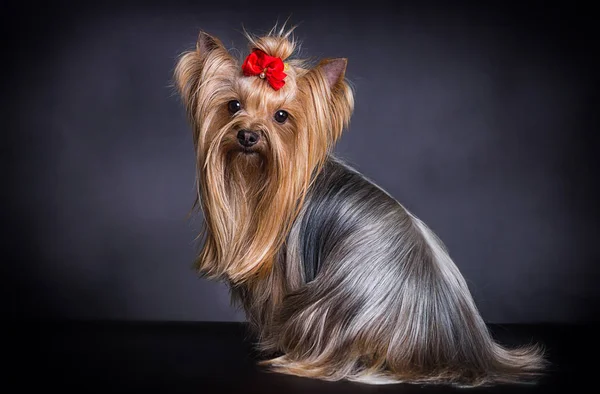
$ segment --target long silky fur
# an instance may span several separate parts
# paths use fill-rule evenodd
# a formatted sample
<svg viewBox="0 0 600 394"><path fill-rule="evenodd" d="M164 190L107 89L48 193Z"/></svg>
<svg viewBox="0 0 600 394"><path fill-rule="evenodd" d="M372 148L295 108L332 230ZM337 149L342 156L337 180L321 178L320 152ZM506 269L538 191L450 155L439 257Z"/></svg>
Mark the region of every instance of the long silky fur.
<svg viewBox="0 0 600 394"><path fill-rule="evenodd" d="M352 90L345 78L346 59L325 59L315 65L292 57L296 43L283 28L258 38L248 35L249 49L257 48L288 62L286 86L275 92L261 79L240 74L240 60L233 58L218 39L201 32L196 49L182 54L175 70L175 80L193 126L197 163L198 197L196 202L203 214L205 223L197 267L204 276L229 283L233 300L242 305L267 359L261 363L278 372L326 380L349 380L372 384L393 383L447 383L467 387L489 384L535 381L545 364L541 347L534 344L508 350L495 342L480 315L466 283L441 241L426 225L381 188L333 155L331 150L349 122L354 105ZM236 154L235 133L242 128L261 130L263 137L256 155ZM284 125L273 124L272 112L284 107L291 115ZM238 98L245 109L233 116L226 111L227 101Z"/></svg>
<svg viewBox="0 0 600 394"><path fill-rule="evenodd" d="M345 379L375 384L404 382L415 383L452 383L463 386L474 386L495 383L523 382L535 377L544 364L540 346L531 346L508 350L495 343L479 313L463 278L442 243L426 225L383 190L353 169L331 155L309 192L302 211L291 230L286 249L278 263L291 278L293 283L272 321L266 322L268 327L262 337L261 346L267 352L283 352L282 356L264 361L274 370L295 375L332 380Z"/></svg>

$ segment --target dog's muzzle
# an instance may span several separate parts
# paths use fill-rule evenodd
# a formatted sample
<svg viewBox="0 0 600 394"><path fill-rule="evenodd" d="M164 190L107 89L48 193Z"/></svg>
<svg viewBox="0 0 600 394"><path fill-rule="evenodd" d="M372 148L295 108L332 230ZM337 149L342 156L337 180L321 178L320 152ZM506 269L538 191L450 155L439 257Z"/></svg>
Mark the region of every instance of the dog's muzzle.
<svg viewBox="0 0 600 394"><path fill-rule="evenodd" d="M252 147L253 146L259 141L260 137L258 133L253 131L247 130L240 130L237 135L237 138L240 145L246 148Z"/></svg>

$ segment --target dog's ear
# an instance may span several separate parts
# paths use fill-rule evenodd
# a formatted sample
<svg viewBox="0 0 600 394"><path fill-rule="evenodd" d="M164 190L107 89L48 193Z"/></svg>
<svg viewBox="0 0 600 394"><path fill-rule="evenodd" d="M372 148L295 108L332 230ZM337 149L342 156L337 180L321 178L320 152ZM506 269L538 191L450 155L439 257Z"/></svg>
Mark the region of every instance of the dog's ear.
<svg viewBox="0 0 600 394"><path fill-rule="evenodd" d="M333 59L325 59L321 61L317 67L323 74L330 88L330 89L334 89L344 82L347 65L347 59L343 58L337 58Z"/></svg>
<svg viewBox="0 0 600 394"><path fill-rule="evenodd" d="M196 45L196 50L197 54L200 58L204 60L212 51L217 50L225 50L225 49L221 41L217 38L203 31L202 30L199 34Z"/></svg>
<svg viewBox="0 0 600 394"><path fill-rule="evenodd" d="M214 80L219 79L224 80L232 77L236 63L234 59L219 39L201 30L198 37L195 49L183 53L177 62L174 73L174 78L176 87L186 107L190 108L194 101L194 96L200 83L212 79Z"/></svg>
<svg viewBox="0 0 600 394"><path fill-rule="evenodd" d="M314 136L324 133L329 144L333 143L341 136L342 132L349 124L350 118L354 108L354 98L352 89L346 78L347 58L328 58L322 60L316 65L302 74L298 81L299 95L302 99L306 114L309 118L307 125ZM322 126L312 128L313 124Z"/></svg>
<svg viewBox="0 0 600 394"><path fill-rule="evenodd" d="M321 88L321 97L327 97L330 107L329 115L331 123L331 140L334 141L341 135L343 129L348 126L354 106L354 101L353 92L346 78L346 71L348 62L346 58L327 58L320 61L313 71L317 73L321 74L321 80L325 82L329 90L327 93Z"/></svg>

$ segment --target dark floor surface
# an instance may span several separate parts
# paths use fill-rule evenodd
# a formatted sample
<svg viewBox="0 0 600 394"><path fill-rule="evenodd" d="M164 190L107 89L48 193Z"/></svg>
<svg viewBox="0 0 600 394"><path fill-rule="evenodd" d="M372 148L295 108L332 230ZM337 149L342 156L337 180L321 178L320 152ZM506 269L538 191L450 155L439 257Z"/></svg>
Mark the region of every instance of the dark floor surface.
<svg viewBox="0 0 600 394"><path fill-rule="evenodd" d="M32 322L10 326L4 348L3 386L15 385L6 393L20 393L32 390L45 392L162 393L285 393L447 393L451 392L486 393L580 393L594 392L593 385L598 379L598 326L537 325L533 326L512 325L490 326L495 337L505 344L521 344L540 340L546 348L552 364L546 376L535 386L501 386L489 388L465 389L410 385L372 386L347 382L325 382L264 372L255 363L257 357L252 347L252 337L242 323L46 323Z"/></svg>

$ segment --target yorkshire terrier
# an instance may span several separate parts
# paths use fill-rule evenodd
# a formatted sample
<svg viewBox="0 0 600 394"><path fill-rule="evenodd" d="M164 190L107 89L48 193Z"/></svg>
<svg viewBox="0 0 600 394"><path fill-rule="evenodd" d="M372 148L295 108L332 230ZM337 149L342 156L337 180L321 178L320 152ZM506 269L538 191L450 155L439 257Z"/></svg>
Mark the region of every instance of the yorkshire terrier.
<svg viewBox="0 0 600 394"><path fill-rule="evenodd" d="M277 372L332 381L341 379L372 384L401 383L444 383L466 387L535 381L545 364L542 348L536 343L510 349L496 341L481 317L464 279L443 244L430 228L380 187L333 154L333 147L349 124L354 107L354 92L346 78L347 58L324 59L316 63L294 58L298 44L290 29L274 29L260 37L245 33L250 45L247 57L236 59L218 38L201 31L194 49L181 53L174 70L174 81L193 131L197 178L197 196L193 205L204 216L197 269L206 278L223 281L229 285L233 302L242 306L265 357L260 363Z"/></svg>

